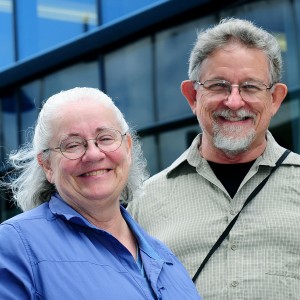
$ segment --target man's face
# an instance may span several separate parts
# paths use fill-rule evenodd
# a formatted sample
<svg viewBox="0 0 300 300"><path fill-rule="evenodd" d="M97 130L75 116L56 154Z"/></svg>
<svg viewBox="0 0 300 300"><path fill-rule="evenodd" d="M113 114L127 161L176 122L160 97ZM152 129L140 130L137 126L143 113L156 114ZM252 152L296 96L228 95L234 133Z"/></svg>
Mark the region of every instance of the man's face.
<svg viewBox="0 0 300 300"><path fill-rule="evenodd" d="M273 99L272 90L265 89L261 92L249 96L241 95L237 86L233 86L230 93L224 95L212 92L200 85L196 88L196 100L192 108L197 117L205 138L217 148L227 153L236 154L246 151L251 147L255 147L265 141L265 135L270 122L271 118L276 112L279 106L273 104ZM263 83L267 87L273 83L269 81L269 69L267 57L262 51L255 49L245 47L238 44L229 44L225 48L214 51L202 64L199 82L203 83L208 80L224 80L234 85L239 85L245 82L256 82Z"/></svg>

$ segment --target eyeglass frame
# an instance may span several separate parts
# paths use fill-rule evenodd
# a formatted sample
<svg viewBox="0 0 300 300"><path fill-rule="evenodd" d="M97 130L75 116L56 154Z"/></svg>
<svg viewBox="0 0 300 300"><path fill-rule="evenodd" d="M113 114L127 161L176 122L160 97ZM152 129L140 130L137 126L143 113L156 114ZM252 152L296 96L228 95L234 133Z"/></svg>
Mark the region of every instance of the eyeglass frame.
<svg viewBox="0 0 300 300"><path fill-rule="evenodd" d="M75 158L69 158L63 153L67 151L62 151L61 147L62 143L67 139L65 139L60 142L60 146L54 148L50 147L41 151L44 153L45 153L49 151L53 151L58 152L57 150L66 158L70 160L76 160L82 158L85 154L88 148L88 141L95 141L95 145L100 151L104 153L108 153L113 152L120 148L123 142L124 135L125 136L126 136L128 132L126 132L123 134L118 130L117 129L109 128L101 128L101 130L96 136L94 139L86 139L80 136L76 136L78 137L85 141L85 145L84 143L83 145L85 149L84 151L79 157ZM107 130L114 131L119 133L121 137L121 141L119 146L115 149L111 151L105 151L101 149L98 145L97 141L97 137L101 134L102 130ZM70 137L69 135L67 138Z"/></svg>
<svg viewBox="0 0 300 300"><path fill-rule="evenodd" d="M264 91L271 90L273 86L277 83L271 83L269 86L261 82L257 81L246 81L239 84L232 84L228 81L226 80L210 79L208 80L207 80L202 83L199 81L195 81L195 83L207 90L212 92L216 92L217 93L219 91L215 91L211 90L204 86L206 82L212 81L215 82L219 82L224 84L228 87L227 91L228 95L227 97L229 97L232 92L232 87L237 87L239 91L240 96L242 96L241 91L241 87L242 85L246 85L248 83L257 83L264 86L266 90L262 89L258 91Z"/></svg>

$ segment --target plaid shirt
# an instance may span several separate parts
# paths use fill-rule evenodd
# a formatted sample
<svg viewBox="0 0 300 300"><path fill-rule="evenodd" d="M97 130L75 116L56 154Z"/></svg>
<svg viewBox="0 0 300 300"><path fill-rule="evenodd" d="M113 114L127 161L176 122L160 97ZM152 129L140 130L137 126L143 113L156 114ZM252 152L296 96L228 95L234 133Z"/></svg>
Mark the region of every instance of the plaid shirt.
<svg viewBox="0 0 300 300"><path fill-rule="evenodd" d="M198 290L204 300L242 300L246 299L277 300L285 300L300 299L300 156L291 152L283 163L275 172L260 192L244 210L228 236L209 260L196 282ZM206 161L199 156L198 147L201 142L201 135L197 136L189 149L182 154L171 166L149 179L145 185L145 195L129 204L128 210L146 231L166 243L183 263L192 277L211 248L228 224L240 210L245 200L255 188L268 174L285 149L279 146L268 131L267 136L267 146L263 154L256 160L242 182L235 196L231 198Z"/></svg>

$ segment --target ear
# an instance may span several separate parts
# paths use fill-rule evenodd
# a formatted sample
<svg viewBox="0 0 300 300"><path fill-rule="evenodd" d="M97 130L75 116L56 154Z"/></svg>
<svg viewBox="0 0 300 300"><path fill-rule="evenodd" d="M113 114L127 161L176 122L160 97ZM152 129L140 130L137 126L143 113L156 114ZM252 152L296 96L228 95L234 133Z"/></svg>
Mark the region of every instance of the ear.
<svg viewBox="0 0 300 300"><path fill-rule="evenodd" d="M273 99L272 104L272 115L274 116L278 110L281 104L285 98L288 90L286 85L282 83L277 83L274 88L274 90L272 94Z"/></svg>
<svg viewBox="0 0 300 300"><path fill-rule="evenodd" d="M126 142L126 147L128 154L128 155L131 160L132 146L132 139L130 134L126 134L125 138L126 136L126 138L124 142Z"/></svg>
<svg viewBox="0 0 300 300"><path fill-rule="evenodd" d="M187 100L194 114L195 114L196 108L196 98L197 92L194 87L194 83L193 82L189 80L186 80L181 83L181 91Z"/></svg>
<svg viewBox="0 0 300 300"><path fill-rule="evenodd" d="M54 184L53 172L51 166L49 159L43 159L43 153L39 153L37 156L37 160L39 164L43 169L47 179L50 183Z"/></svg>

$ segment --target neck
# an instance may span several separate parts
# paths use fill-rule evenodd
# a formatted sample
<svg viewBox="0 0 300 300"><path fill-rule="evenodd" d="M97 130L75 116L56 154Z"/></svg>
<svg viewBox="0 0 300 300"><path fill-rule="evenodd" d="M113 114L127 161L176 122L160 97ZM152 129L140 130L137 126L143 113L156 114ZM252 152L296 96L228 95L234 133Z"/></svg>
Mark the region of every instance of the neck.
<svg viewBox="0 0 300 300"><path fill-rule="evenodd" d="M119 205L117 211L109 216L106 215L104 219L103 215L101 218L89 215L84 215L85 218L91 223L97 227L108 232L114 236L123 246L127 248L127 249L136 260L137 247L137 243L135 237L130 228L121 214Z"/></svg>
<svg viewBox="0 0 300 300"><path fill-rule="evenodd" d="M79 206L72 203L72 207L92 224L98 228L108 232L118 240L122 244L123 244L136 260L136 240L133 234L125 220L122 215L119 202L116 202L115 204L108 207L95 207L95 203L91 210L90 209Z"/></svg>

